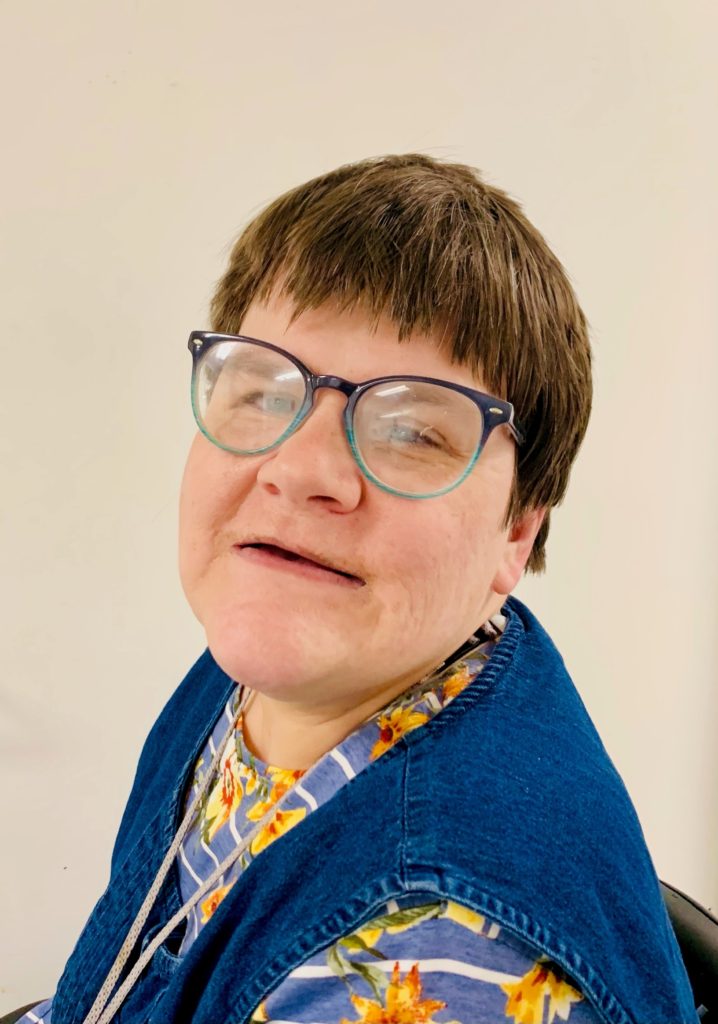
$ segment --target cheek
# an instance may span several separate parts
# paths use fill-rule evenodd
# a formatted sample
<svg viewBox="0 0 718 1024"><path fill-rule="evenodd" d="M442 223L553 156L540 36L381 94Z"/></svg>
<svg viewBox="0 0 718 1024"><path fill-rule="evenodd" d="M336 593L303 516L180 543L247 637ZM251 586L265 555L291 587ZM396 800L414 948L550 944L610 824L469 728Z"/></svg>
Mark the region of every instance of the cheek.
<svg viewBox="0 0 718 1024"><path fill-rule="evenodd" d="M488 597L496 566L499 535L493 517L470 503L464 507L426 519L412 537L412 542L402 547L403 560L407 568L404 590L407 608L415 622L423 622L427 628L441 630L442 626L449 632L464 617L471 621L479 613Z"/></svg>
<svg viewBox="0 0 718 1024"><path fill-rule="evenodd" d="M179 509L179 571L181 583L186 597L196 614L193 601L193 584L198 574L198 559L201 535L200 524L202 519L201 510L198 505L198 495L202 494L199 467L193 455L196 445L192 445L183 474L180 492Z"/></svg>
<svg viewBox="0 0 718 1024"><path fill-rule="evenodd" d="M181 484L179 504L179 559L180 577L185 593L192 604L191 592L195 594L209 571L216 556L227 548L229 535L237 530L243 518L243 507L247 496L252 490L262 458L243 458L222 451L198 434L193 442L189 452Z"/></svg>
<svg viewBox="0 0 718 1024"><path fill-rule="evenodd" d="M215 458L212 450L207 450L208 442L199 435L191 445L181 484L179 506L179 550L180 574L184 585L202 571L203 565L211 558L212 547L218 528L225 519L231 504L231 490L226 473Z"/></svg>
<svg viewBox="0 0 718 1024"><path fill-rule="evenodd" d="M406 618L427 628L432 624L451 618L457 601L465 588L466 576L474 574L475 556L461 516L426 509L426 514L412 517L411 529L407 529L407 519L402 520L393 534L393 542L387 549L387 562L394 570L397 589L402 593L400 606Z"/></svg>

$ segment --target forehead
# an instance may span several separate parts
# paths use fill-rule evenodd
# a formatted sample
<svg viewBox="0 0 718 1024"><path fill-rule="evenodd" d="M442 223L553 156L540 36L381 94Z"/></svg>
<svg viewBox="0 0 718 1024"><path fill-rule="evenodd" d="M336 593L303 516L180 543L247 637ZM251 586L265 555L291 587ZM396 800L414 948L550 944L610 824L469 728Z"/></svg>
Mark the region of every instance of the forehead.
<svg viewBox="0 0 718 1024"><path fill-rule="evenodd" d="M485 391L484 381L468 367L454 363L441 337L417 333L399 342L397 327L384 315L377 321L361 308L341 311L337 305L329 304L302 313L294 319L295 307L290 297L275 295L265 302L253 301L241 322L240 333L281 346L296 355L316 374L333 374L356 381L395 374L406 374L434 377Z"/></svg>

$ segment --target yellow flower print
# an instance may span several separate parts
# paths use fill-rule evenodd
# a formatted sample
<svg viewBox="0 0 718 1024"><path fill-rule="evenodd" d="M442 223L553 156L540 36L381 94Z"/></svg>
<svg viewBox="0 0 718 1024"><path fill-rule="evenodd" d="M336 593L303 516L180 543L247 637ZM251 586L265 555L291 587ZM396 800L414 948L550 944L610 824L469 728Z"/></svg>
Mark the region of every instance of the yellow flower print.
<svg viewBox="0 0 718 1024"><path fill-rule="evenodd" d="M562 1020L568 1020L572 1003L580 1002L584 997L566 981L549 971L547 982L549 997L549 1003L548 1024L552 1024L557 1015Z"/></svg>
<svg viewBox="0 0 718 1024"><path fill-rule="evenodd" d="M273 816L252 841L250 845L250 851L253 856L257 854L281 835L288 831L304 818L307 813L305 807L294 810L277 810Z"/></svg>
<svg viewBox="0 0 718 1024"><path fill-rule="evenodd" d="M374 947L385 932L394 935L416 926L427 920L441 916L441 904L426 904L402 910L396 910L371 920L362 928L357 930L349 939L354 937L367 946Z"/></svg>
<svg viewBox="0 0 718 1024"><path fill-rule="evenodd" d="M456 670L450 675L443 685L443 702L446 704L457 696L467 687L471 680L471 678L468 667L465 663L460 663Z"/></svg>
<svg viewBox="0 0 718 1024"><path fill-rule="evenodd" d="M212 916L230 889L232 885L227 885L218 888L211 892L200 904L202 912L202 924L206 923Z"/></svg>
<svg viewBox="0 0 718 1024"><path fill-rule="evenodd" d="M207 827L205 839L209 842L230 817L242 801L243 790L237 765L236 753L232 752L221 762L221 774L210 793L204 812L204 820Z"/></svg>
<svg viewBox="0 0 718 1024"><path fill-rule="evenodd" d="M500 986L509 997L506 1004L505 1015L513 1018L516 1024L542 1024L545 996L549 995L549 1011L547 1024L552 1024L557 1016L564 1021L568 1020L572 1003L581 1001L583 997L567 982L555 974L546 963L537 962L529 972L519 981Z"/></svg>
<svg viewBox="0 0 718 1024"><path fill-rule="evenodd" d="M366 927L355 932L354 935L367 946L373 948L383 934L384 928Z"/></svg>
<svg viewBox="0 0 718 1024"><path fill-rule="evenodd" d="M350 1000L360 1015L354 1022L344 1018L339 1024L434 1024L433 1015L446 1007L446 1003L436 1000L421 1000L422 986L417 963L408 972L404 981L400 980L399 964L395 963L394 970L386 991L384 1005L374 1000L352 995Z"/></svg>
<svg viewBox="0 0 718 1024"><path fill-rule="evenodd" d="M442 916L470 930L476 934L482 934L487 919L482 915L468 908L456 903L449 901L446 906L446 910Z"/></svg>
<svg viewBox="0 0 718 1024"><path fill-rule="evenodd" d="M242 759L237 759L237 770L240 777L244 784L245 795L249 796L254 792L257 787L259 781L259 777L255 768L247 764Z"/></svg>
<svg viewBox="0 0 718 1024"><path fill-rule="evenodd" d="M286 793L304 774L304 770L294 770L278 768L269 766L268 773L272 781L272 787L265 800L260 800L248 811L246 816L249 820L256 821L260 820L274 804L278 802Z"/></svg>
<svg viewBox="0 0 718 1024"><path fill-rule="evenodd" d="M299 769L285 769L277 767L269 766L268 771L273 783L273 788L278 791L277 800L303 776L305 770Z"/></svg>
<svg viewBox="0 0 718 1024"><path fill-rule="evenodd" d="M370 760L374 760L386 752L406 733L422 725L428 721L428 715L415 711L410 708L395 708L387 714L381 714L377 721L379 732L379 738L373 746L370 756Z"/></svg>
<svg viewBox="0 0 718 1024"><path fill-rule="evenodd" d="M263 1024L270 1020L266 1008L266 1001L262 1001L251 1016L249 1024Z"/></svg>
<svg viewBox="0 0 718 1024"><path fill-rule="evenodd" d="M386 925L383 927L372 927L372 922L369 922L368 926L353 933L357 937L369 947L375 947L377 943L385 931L390 934L396 934L406 930L414 926L418 922L408 918L406 921L392 925ZM397 917L401 916L398 913Z"/></svg>

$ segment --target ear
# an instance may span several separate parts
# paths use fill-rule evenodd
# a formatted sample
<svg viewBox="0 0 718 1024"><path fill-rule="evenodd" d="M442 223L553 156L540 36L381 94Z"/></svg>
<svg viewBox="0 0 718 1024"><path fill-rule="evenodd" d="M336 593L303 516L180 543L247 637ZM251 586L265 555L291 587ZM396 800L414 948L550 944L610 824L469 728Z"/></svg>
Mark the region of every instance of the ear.
<svg viewBox="0 0 718 1024"><path fill-rule="evenodd" d="M537 534L544 520L547 509L543 507L525 512L521 517L516 519L509 528L504 542L504 546L492 585L494 592L499 595L506 596L510 594L518 583L530 554Z"/></svg>

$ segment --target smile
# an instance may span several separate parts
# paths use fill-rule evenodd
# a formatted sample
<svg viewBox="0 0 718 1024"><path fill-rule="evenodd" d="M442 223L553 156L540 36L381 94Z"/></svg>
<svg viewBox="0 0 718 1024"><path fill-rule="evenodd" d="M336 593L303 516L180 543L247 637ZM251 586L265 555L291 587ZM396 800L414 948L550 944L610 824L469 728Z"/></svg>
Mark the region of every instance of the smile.
<svg viewBox="0 0 718 1024"><path fill-rule="evenodd" d="M364 586L364 581L358 577L346 572L331 567L304 556L295 551L270 543L254 542L249 544L235 545L234 549L245 559L266 567L306 578L355 588Z"/></svg>

